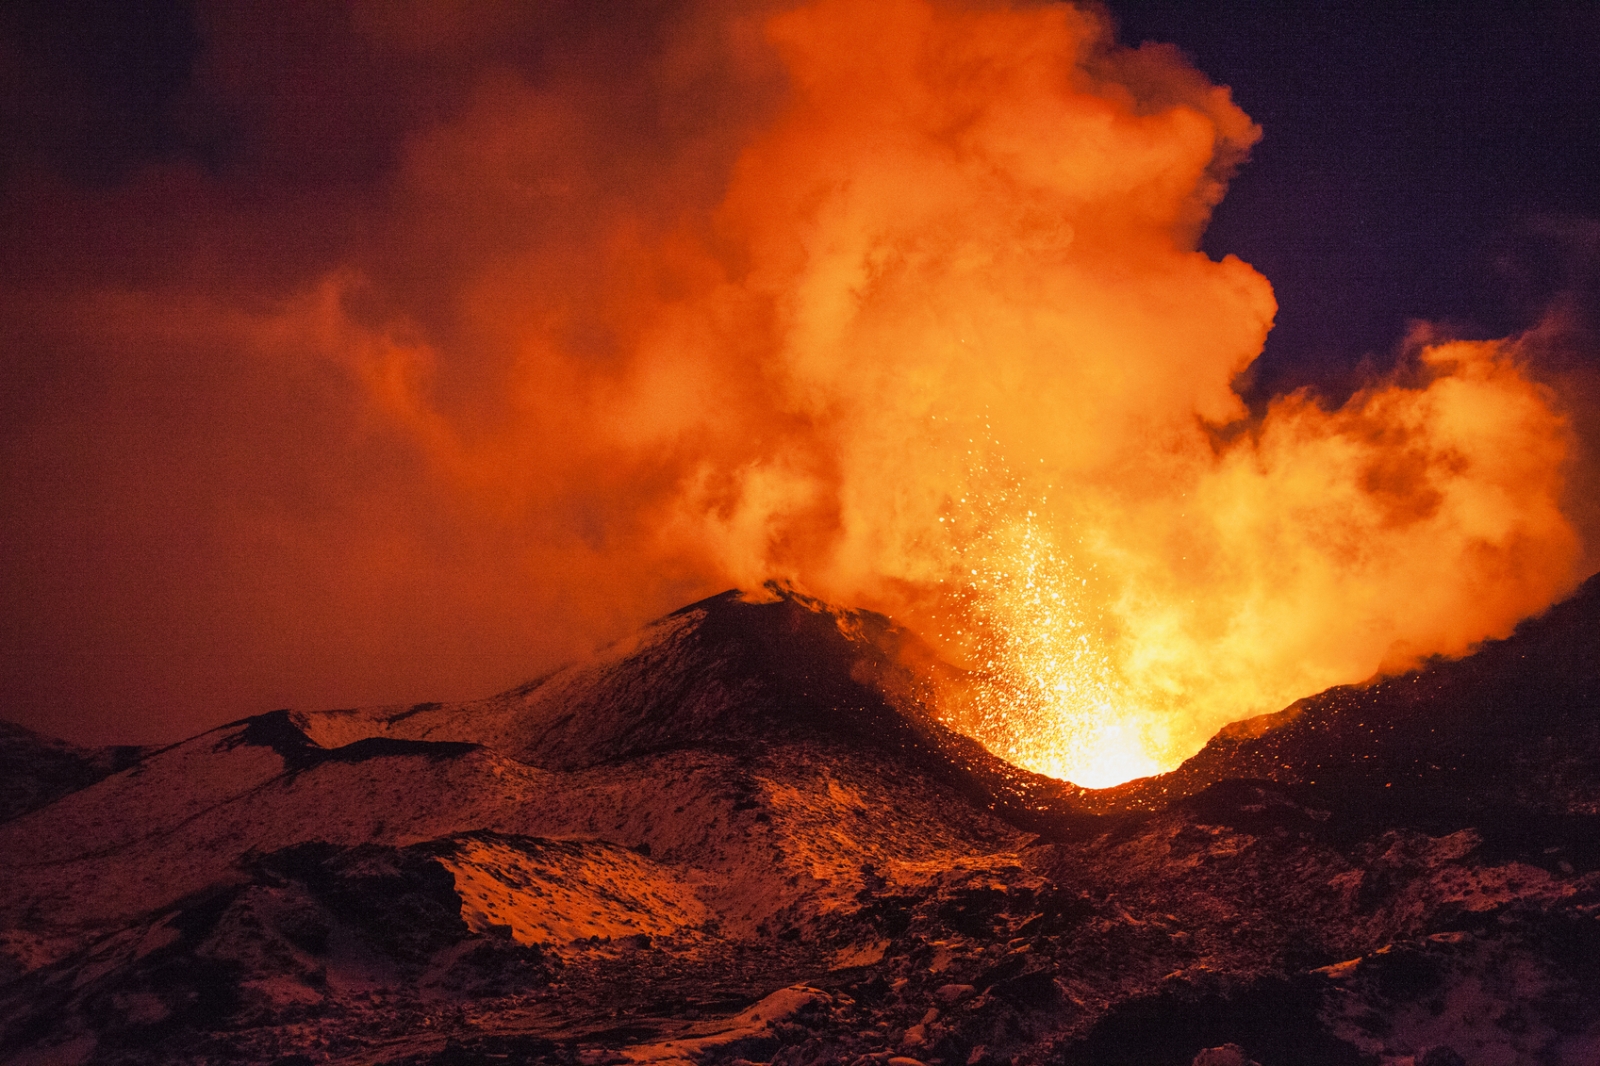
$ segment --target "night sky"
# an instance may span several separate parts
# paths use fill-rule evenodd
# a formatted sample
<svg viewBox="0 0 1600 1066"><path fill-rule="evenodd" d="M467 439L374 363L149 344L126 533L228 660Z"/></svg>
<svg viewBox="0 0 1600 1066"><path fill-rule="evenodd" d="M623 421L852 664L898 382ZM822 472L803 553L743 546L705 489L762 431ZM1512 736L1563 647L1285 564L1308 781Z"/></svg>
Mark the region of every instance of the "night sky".
<svg viewBox="0 0 1600 1066"><path fill-rule="evenodd" d="M1600 51L1600 9L1591 4L1308 4L1269 14L1253 5L1199 2L1115 4L1125 39L1176 42L1264 128L1264 138L1217 211L1203 246L1214 255L1233 251L1265 273L1279 294L1279 316L1258 368L1256 390L1270 394L1309 383L1337 390L1349 368L1370 353L1382 364L1413 318L1447 323L1461 336L1503 336L1528 327L1560 293L1582 291L1591 307L1596 277L1595 219L1600 218L1600 82L1591 75Z"/></svg>
<svg viewBox="0 0 1600 1066"><path fill-rule="evenodd" d="M430 270L449 271L450 239L393 252L374 206L413 131L463 106L484 66L504 64L533 84L583 84L648 161L647 94L632 74L672 16L669 4L548 4L532 19L486 5L486 28L422 19L461 45L378 61L358 53L343 7L287 4L253 51L247 8L153 0L14 0L0 11L0 301L0 593L5 601L0 716L87 742L153 742L287 702L308 706L480 696L666 607L662 591L549 617L571 627L570 640L536 619L509 626L519 593L488 580L504 530L460 548L464 594L446 580L401 587L362 578L341 586L309 559L359 512L362 530L404 525L426 544L454 537L458 520L418 514L405 500L350 503L364 486L413 476L373 429L349 438L316 366L297 367L288 379L186 353L183 328L131 317L85 348L61 341L86 292L182 288L201 274L244 306L284 295L358 248L373 262L398 261L386 293L425 292ZM1336 402L1391 365L1411 322L1428 319L1460 337L1507 337L1560 312L1568 370L1594 373L1591 315L1600 271L1600 5L1324 3L1269 10L1259 3L1113 3L1122 43L1172 42L1265 130L1204 235L1206 252L1240 256L1272 281L1280 310L1263 355L1241 385L1253 407L1307 385ZM728 77L761 90L741 99L707 98L674 126L698 130L751 121L774 74L757 68ZM229 493L270 495L293 520L276 540L253 527L249 548L224 534ZM473 405L476 378L440 375L447 403ZM349 446L338 476L318 474L316 457ZM708 134L701 168L722 166L730 149ZM240 637L239 618L265 612L264 633ZM548 519L605 527L604 512ZM230 53L218 61L213 38L226 33ZM473 219L492 244L497 221ZM685 575L681 595L705 593Z"/></svg>

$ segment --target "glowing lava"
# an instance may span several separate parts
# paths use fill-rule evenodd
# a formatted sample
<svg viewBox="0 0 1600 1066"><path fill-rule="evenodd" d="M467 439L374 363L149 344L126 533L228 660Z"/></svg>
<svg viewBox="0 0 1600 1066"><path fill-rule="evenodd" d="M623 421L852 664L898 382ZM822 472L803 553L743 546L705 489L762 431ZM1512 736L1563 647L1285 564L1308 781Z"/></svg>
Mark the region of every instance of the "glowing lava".
<svg viewBox="0 0 1600 1066"><path fill-rule="evenodd" d="M970 580L963 592L983 656L971 695L970 731L1000 755L1029 769L1089 787L1104 787L1164 770L1147 718L1139 713L1109 654L1101 620L1083 593L1088 584L1030 515L983 538L983 546L995 552L970 572Z"/></svg>
<svg viewBox="0 0 1600 1066"><path fill-rule="evenodd" d="M1100 6L987 0L691 0L651 6L651 21L595 18L611 45L556 46L532 68L498 57L505 28L473 36L356 18L349 28L366 68L286 52L256 107L221 98L217 113L262 122L238 143L275 146L259 158L372 159L376 184L317 181L260 198L247 168L154 165L59 232L95 235L79 288L0 288L28 350L116 371L11 462L63 492L15 557L48 558L92 517L96 555L35 587L63 607L39 614L40 646L120 648L96 661L150 664L121 693L212 692L192 676L303 677L303 703L381 692L474 691L559 661L698 596L785 578L832 603L873 608L926 635L978 679L951 715L1005 757L1082 783L1104 784L1175 765L1225 723L1504 633L1575 586L1582 544L1564 508L1574 440L1559 399L1539 383L1539 337L1445 344L1419 333L1395 353L1395 368L1333 406L1296 393L1250 411L1233 386L1261 352L1278 307L1269 281L1247 263L1200 248L1210 213L1263 131L1172 46L1122 47ZM393 146L347 154L344 133L366 125L371 95L347 113L326 110L340 89L416 69ZM205 85L251 84L260 41L221 18ZM550 30L567 5L507 5ZM145 242L143 259L107 266L100 251ZM50 185L14 215L56 208ZM437 14L457 5L363 5Z"/></svg>
<svg viewBox="0 0 1600 1066"><path fill-rule="evenodd" d="M957 605L943 632L954 657L973 670L970 688L951 697L951 722L1019 765L1094 788L1174 768L1224 723L1281 709L1303 695L1409 667L1423 654L1461 654L1485 636L1504 633L1570 566L1577 540L1558 508L1566 426L1547 393L1524 375L1516 347L1502 342L1453 342L1424 348L1414 356L1426 373L1413 383L1380 382L1333 411L1299 395L1275 403L1257 431L1223 446L1166 447L1123 461L1114 484L1048 467L1030 478L991 456L1005 452L987 420L980 431L991 438L970 447L964 490L939 519L952 563L945 594Z"/></svg>

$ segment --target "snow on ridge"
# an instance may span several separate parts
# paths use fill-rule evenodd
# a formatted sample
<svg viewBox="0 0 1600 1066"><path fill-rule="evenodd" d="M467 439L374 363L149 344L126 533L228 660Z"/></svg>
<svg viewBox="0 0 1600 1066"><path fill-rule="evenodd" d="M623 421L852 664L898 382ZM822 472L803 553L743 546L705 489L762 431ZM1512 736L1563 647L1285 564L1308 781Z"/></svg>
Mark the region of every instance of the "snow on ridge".
<svg viewBox="0 0 1600 1066"><path fill-rule="evenodd" d="M691 933L712 915L691 888L665 867L628 848L602 842L555 841L477 833L460 838L438 860L454 877L463 920L474 934L500 930L523 945L558 946L593 937L616 941L629 936L649 938Z"/></svg>

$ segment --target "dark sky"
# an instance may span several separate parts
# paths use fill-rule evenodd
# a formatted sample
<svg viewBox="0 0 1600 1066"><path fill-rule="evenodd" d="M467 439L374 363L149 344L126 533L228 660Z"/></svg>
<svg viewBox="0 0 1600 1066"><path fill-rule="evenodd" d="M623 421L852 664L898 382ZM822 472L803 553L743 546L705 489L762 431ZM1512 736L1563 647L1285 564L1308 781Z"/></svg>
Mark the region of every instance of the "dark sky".
<svg viewBox="0 0 1600 1066"><path fill-rule="evenodd" d="M1215 216L1204 245L1213 255L1231 250L1264 272L1279 293L1279 317L1257 370L1256 389L1265 395L1309 382L1339 389L1345 371L1368 353L1388 354L1413 318L1448 322L1463 336L1502 336L1529 326L1559 292L1594 283L1594 221L1600 217L1600 78L1600 6L1584 3L1315 3L1268 10L1263 4L1201 2L1113 4L1125 39L1176 42L1264 128L1264 137Z"/></svg>
<svg viewBox="0 0 1600 1066"><path fill-rule="evenodd" d="M384 271L344 309L356 321L380 321L403 305L429 341L468 355L433 380L441 405L489 428L515 411L477 393L503 353L462 326L432 284L469 251L474 263L512 255L519 244L559 247L590 241L582 210L529 222L466 206L431 214L424 192L391 180L416 131L470 108L485 68L514 70L530 105L511 118L565 139L575 175L604 175L583 201L598 214L612 197L648 183L666 204L697 195L738 146L730 131L759 121L776 75L759 63L721 67L690 49L667 47L678 5L561 3L434 7L366 3L192 4L162 0L14 0L0 8L0 336L0 593L4 598L0 715L86 741L155 741L273 706L471 697L517 681L575 648L703 591L693 573L663 573L649 591L577 606L556 594L530 607L515 580L495 575L551 525L572 530L600 556L628 543L603 483L580 460L539 472L571 506L484 524L397 488L433 476L379 427L360 421L351 383L324 364L217 358L214 337L236 335L273 352L269 307L349 260ZM1390 361L1411 320L1443 321L1458 336L1500 337L1528 328L1558 304L1575 335L1586 331L1600 269L1600 4L1485 4L1130 2L1111 5L1124 43L1172 42L1263 126L1264 136L1212 220L1204 249L1241 256L1274 284L1278 322L1246 384L1253 405L1305 385L1338 399ZM604 360L620 341L575 312L565 341ZM608 581L600 563L564 574L574 586ZM599 293L602 280L564 275L552 284ZM571 186L556 160L529 182ZM340 556L351 528L366 539L360 558ZM168 294L136 306L106 292ZM409 219L404 235L384 220L397 212ZM428 149L450 160L447 138Z"/></svg>
<svg viewBox="0 0 1600 1066"><path fill-rule="evenodd" d="M1214 217L1204 245L1214 255L1233 251L1265 273L1280 295L1280 313L1254 383L1262 396L1310 382L1337 388L1345 370L1364 355L1388 353L1412 318L1446 321L1462 334L1499 337L1527 326L1557 293L1594 280L1592 227L1600 212L1600 8L1584 2L1426 4L1343 1L1278 8L1225 0L1128 0L1110 5L1124 43L1155 41L1176 43L1262 126L1266 134ZM3 118L8 162L42 159L80 182L115 186L144 162L185 156L223 167L237 150L236 115L183 113L204 39L192 5L171 0L16 0L3 15L9 85ZM389 140L368 135L358 157L340 156L331 175L302 164L300 179L349 180L384 164ZM523 42L524 62L560 45L560 26L550 40ZM319 32L311 18L300 32Z"/></svg>

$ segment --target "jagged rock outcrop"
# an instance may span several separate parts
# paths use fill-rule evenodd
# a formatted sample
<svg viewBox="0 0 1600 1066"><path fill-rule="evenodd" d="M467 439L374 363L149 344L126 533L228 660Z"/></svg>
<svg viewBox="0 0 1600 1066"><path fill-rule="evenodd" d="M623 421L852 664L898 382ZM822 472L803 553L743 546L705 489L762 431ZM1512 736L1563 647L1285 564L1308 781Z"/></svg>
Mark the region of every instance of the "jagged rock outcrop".
<svg viewBox="0 0 1600 1066"><path fill-rule="evenodd" d="M10 722L0 721L0 823L47 805L60 797L88 786L135 763L152 749L134 746L116 746L101 748L85 748L43 735Z"/></svg>

